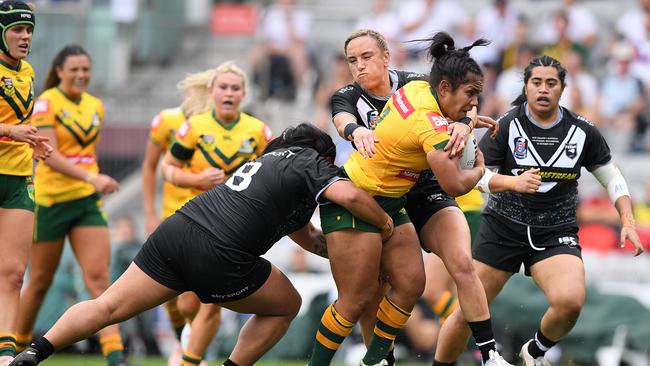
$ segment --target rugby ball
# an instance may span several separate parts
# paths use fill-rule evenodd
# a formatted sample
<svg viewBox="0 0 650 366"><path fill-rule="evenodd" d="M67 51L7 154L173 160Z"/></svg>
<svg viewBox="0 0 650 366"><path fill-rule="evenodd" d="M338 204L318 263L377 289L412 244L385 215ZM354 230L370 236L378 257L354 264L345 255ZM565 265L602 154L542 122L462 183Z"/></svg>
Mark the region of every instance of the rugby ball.
<svg viewBox="0 0 650 366"><path fill-rule="evenodd" d="M476 159L477 152L478 148L477 140L473 134L469 134L462 155L459 159L459 164L461 169L473 169Z"/></svg>

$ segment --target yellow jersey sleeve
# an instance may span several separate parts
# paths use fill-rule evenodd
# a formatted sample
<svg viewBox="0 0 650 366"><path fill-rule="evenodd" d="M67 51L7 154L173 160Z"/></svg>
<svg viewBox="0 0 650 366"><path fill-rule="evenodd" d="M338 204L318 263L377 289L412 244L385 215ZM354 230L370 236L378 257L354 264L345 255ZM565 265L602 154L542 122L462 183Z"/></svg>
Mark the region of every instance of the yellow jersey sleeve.
<svg viewBox="0 0 650 366"><path fill-rule="evenodd" d="M51 105L52 103L50 99L45 95L40 96L35 104L32 120L33 127L42 128L53 128L55 121L55 115L54 110Z"/></svg>
<svg viewBox="0 0 650 366"><path fill-rule="evenodd" d="M447 133L447 129L448 123L445 117L437 111L425 111L419 111L414 120L412 131L414 135L418 145L422 147L425 154L429 153L430 151L443 149L449 140L449 136Z"/></svg>
<svg viewBox="0 0 650 366"><path fill-rule="evenodd" d="M175 143L179 144L184 148L188 150L195 150L197 141L196 130L195 126L197 123L194 118L190 118L190 120L185 121L179 128L176 133L175 138Z"/></svg>

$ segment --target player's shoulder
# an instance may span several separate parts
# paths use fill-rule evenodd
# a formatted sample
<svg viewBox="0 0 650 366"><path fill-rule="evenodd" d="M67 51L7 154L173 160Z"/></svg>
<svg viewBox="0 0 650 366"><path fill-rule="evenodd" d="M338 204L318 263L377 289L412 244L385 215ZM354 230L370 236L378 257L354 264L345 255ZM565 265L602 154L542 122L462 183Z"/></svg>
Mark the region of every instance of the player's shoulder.
<svg viewBox="0 0 650 366"><path fill-rule="evenodd" d="M49 88L44 91L39 95L38 100L51 100L55 99L60 96L62 96L60 92L59 92L57 88Z"/></svg>
<svg viewBox="0 0 650 366"><path fill-rule="evenodd" d="M101 99L87 92L85 92L82 94L82 98L85 102L90 103L94 105L103 106L103 103Z"/></svg>
<svg viewBox="0 0 650 366"><path fill-rule="evenodd" d="M571 123L577 125L586 129L596 128L595 124L591 121L585 117L573 111L561 106L564 118Z"/></svg>
<svg viewBox="0 0 650 366"><path fill-rule="evenodd" d="M500 116L497 118L496 122L500 124L501 126L506 125L513 121L514 120L522 117L525 116L524 106L517 105L519 106L513 106L508 110Z"/></svg>
<svg viewBox="0 0 650 366"><path fill-rule="evenodd" d="M395 70L396 74L397 74L399 83L402 85L406 84L412 81L426 81L427 79L427 75L422 73L412 72L409 71Z"/></svg>
<svg viewBox="0 0 650 366"><path fill-rule="evenodd" d="M339 88L336 92L332 94L332 99L339 98L344 98L349 99L358 97L361 93L361 88L355 83L351 84L349 84L343 87Z"/></svg>
<svg viewBox="0 0 650 366"><path fill-rule="evenodd" d="M21 60L20 73L23 74L27 74L33 76L34 76L35 72L31 64L25 60Z"/></svg>
<svg viewBox="0 0 650 366"><path fill-rule="evenodd" d="M249 114L242 112L241 111L240 117L242 122L246 123L255 128L260 127L260 128L267 125L261 120Z"/></svg>
<svg viewBox="0 0 650 366"><path fill-rule="evenodd" d="M174 117L183 116L184 119L186 117L185 116L181 108L179 107L175 107L171 108L168 108L164 109L159 112L159 116L163 118L170 118Z"/></svg>

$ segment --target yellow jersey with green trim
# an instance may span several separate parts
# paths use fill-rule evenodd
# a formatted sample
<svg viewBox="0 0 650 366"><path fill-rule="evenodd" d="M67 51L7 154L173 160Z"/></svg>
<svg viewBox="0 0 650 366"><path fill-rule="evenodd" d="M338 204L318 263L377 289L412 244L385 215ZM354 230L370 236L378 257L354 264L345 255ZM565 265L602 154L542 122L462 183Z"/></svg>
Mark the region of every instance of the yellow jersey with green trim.
<svg viewBox="0 0 650 366"><path fill-rule="evenodd" d="M216 116L213 111L191 117L191 118L181 125L176 135L176 140L173 144L181 148L172 147L171 151L175 158L187 162L192 173L199 173L210 166L223 170L228 177L247 162L260 156L272 136L271 132L267 125L258 119L242 112L234 123L228 124L222 123ZM203 190L192 187L193 197L203 192Z"/></svg>
<svg viewBox="0 0 650 366"><path fill-rule="evenodd" d="M463 212L470 211L480 211L483 206L484 200L481 192L476 189L472 189L472 190L464 195L456 197L455 199L460 208Z"/></svg>
<svg viewBox="0 0 650 366"><path fill-rule="evenodd" d="M29 124L34 105L34 93L33 84L35 76L32 66L24 60L21 60L16 68L14 68L0 60L0 123L7 125L14 125ZM33 168L33 151L27 143L15 141L7 136L0 136L0 174L18 176L31 176Z"/></svg>
<svg viewBox="0 0 650 366"><path fill-rule="evenodd" d="M187 118L181 108L171 108L162 111L151 121L149 139L164 152L168 151L175 138L176 133L180 126L185 122ZM162 190L162 201L161 216L164 219L170 216L185 203L192 198L192 193L190 188L178 187L164 180Z"/></svg>
<svg viewBox="0 0 650 366"><path fill-rule="evenodd" d="M34 108L33 125L40 129L53 128L55 133L58 152L76 166L88 172L98 173L99 169L96 158L96 148L99 138L99 134L104 117L104 107L101 100L87 93L83 93L78 101L74 101L68 98L60 89L55 87L44 91L39 97ZM35 201L38 205L47 206L86 197L96 192L93 185L84 181L70 177L55 170L40 160L37 165L35 179Z"/></svg>
<svg viewBox="0 0 650 366"><path fill-rule="evenodd" d="M356 150L344 166L346 173L355 184L372 195L391 197L400 197L408 192L416 182L421 172L429 167L426 158L428 152L444 148L448 141L447 128L448 124L427 81L412 81L394 93L384 107L373 130L379 141L375 146L377 152L370 158L364 158Z"/></svg>

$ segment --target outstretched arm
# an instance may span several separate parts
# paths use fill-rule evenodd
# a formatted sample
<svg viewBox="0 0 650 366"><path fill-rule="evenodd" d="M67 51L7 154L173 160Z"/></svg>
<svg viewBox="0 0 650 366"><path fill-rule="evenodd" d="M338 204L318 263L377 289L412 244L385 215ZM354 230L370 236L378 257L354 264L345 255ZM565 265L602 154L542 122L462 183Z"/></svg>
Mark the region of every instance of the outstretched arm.
<svg viewBox="0 0 650 366"><path fill-rule="evenodd" d="M309 223L302 228L289 235L290 238L304 249L323 258L328 258L327 246L324 234L310 223Z"/></svg>

